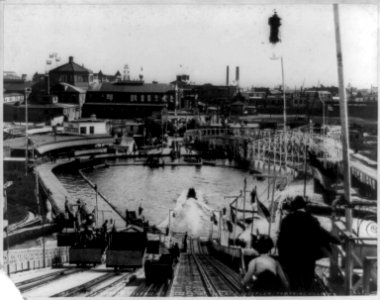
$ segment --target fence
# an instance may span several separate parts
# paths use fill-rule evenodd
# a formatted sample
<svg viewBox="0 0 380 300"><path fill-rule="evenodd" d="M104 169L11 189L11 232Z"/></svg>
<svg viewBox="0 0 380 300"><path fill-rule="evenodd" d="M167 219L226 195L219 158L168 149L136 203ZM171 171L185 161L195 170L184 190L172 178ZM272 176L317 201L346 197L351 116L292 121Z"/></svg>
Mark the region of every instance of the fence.
<svg viewBox="0 0 380 300"><path fill-rule="evenodd" d="M7 266L7 270L8 274L24 271L36 269L53 266L54 262L57 261L61 263L65 263L68 262L69 256L68 247L41 247L37 248L17 249L7 251L4 252L4 261Z"/></svg>

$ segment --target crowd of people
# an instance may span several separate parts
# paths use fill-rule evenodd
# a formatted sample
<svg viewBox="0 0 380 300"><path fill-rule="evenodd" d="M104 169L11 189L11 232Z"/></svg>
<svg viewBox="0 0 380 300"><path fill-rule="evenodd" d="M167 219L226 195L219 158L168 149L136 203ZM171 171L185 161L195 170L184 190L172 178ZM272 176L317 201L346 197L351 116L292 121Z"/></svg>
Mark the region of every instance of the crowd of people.
<svg viewBox="0 0 380 300"><path fill-rule="evenodd" d="M243 279L243 283L246 293L259 294L268 294L272 295L281 294L292 293L300 295L312 295L317 293L317 287L315 284L315 273L316 261L321 258L328 256L331 249L331 243L339 244L340 240L322 227L318 220L306 210L306 202L303 197L297 195L286 208L289 212L283 219L280 225L280 229L277 241L277 250L278 256L274 258L270 253L274 246L272 239L267 235L260 236L253 242L252 247L256 249L259 255L251 260Z"/></svg>
<svg viewBox="0 0 380 300"><path fill-rule="evenodd" d="M68 215L68 219L72 221L74 226L75 231L78 235L78 238L74 246L84 248L98 247L105 248L108 242L109 233L115 231L116 231L115 223L113 219L105 220L100 228L96 228L95 211L90 211L87 206L85 202L78 198L76 205L71 205L66 198L65 205L65 211ZM74 210L74 206L76 206L77 210Z"/></svg>

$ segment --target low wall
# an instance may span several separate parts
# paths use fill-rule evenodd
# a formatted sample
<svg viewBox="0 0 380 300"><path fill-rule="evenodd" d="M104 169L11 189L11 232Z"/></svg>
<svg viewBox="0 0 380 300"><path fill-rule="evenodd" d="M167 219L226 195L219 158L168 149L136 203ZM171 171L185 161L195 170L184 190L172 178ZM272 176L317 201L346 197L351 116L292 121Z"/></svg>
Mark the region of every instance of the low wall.
<svg viewBox="0 0 380 300"><path fill-rule="evenodd" d="M215 257L235 271L239 272L241 265L241 259L242 251L240 247L234 246L226 247L228 246L222 246L214 241L210 243L210 251L213 257Z"/></svg>
<svg viewBox="0 0 380 300"><path fill-rule="evenodd" d="M69 247L46 247L45 250L42 246L38 248L18 249L6 251L4 253L4 263L7 267L8 274L16 273L18 272L36 269L53 266L55 260L65 263L69 261ZM9 254L9 262L8 259L7 254Z"/></svg>

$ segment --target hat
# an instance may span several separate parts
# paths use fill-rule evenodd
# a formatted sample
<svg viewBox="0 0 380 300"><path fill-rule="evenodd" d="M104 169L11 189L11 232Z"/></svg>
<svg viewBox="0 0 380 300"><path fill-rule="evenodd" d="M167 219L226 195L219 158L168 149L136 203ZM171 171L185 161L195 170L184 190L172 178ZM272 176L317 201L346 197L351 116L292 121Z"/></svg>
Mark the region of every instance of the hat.
<svg viewBox="0 0 380 300"><path fill-rule="evenodd" d="M291 203L291 208L292 210L296 210L306 208L306 202L302 196L296 196Z"/></svg>

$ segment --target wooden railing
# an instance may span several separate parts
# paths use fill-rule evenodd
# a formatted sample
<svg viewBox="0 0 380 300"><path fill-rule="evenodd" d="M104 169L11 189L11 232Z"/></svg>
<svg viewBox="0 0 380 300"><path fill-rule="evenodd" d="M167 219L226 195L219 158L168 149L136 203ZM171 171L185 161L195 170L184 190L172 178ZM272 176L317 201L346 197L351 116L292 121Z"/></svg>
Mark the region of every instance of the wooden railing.
<svg viewBox="0 0 380 300"><path fill-rule="evenodd" d="M377 251L377 237L359 237L355 234L348 231L345 223L332 216L332 233L340 237L343 242L341 245L334 245L332 249L332 254L330 258L330 281L333 285L336 282L343 281L343 285L335 286L334 289L345 295L367 295L373 293L371 289L371 282L376 285L377 283L377 256L368 255L358 256L357 251L367 243L367 247L371 247L371 243L368 246L368 242L373 242L372 246L375 254Z"/></svg>

